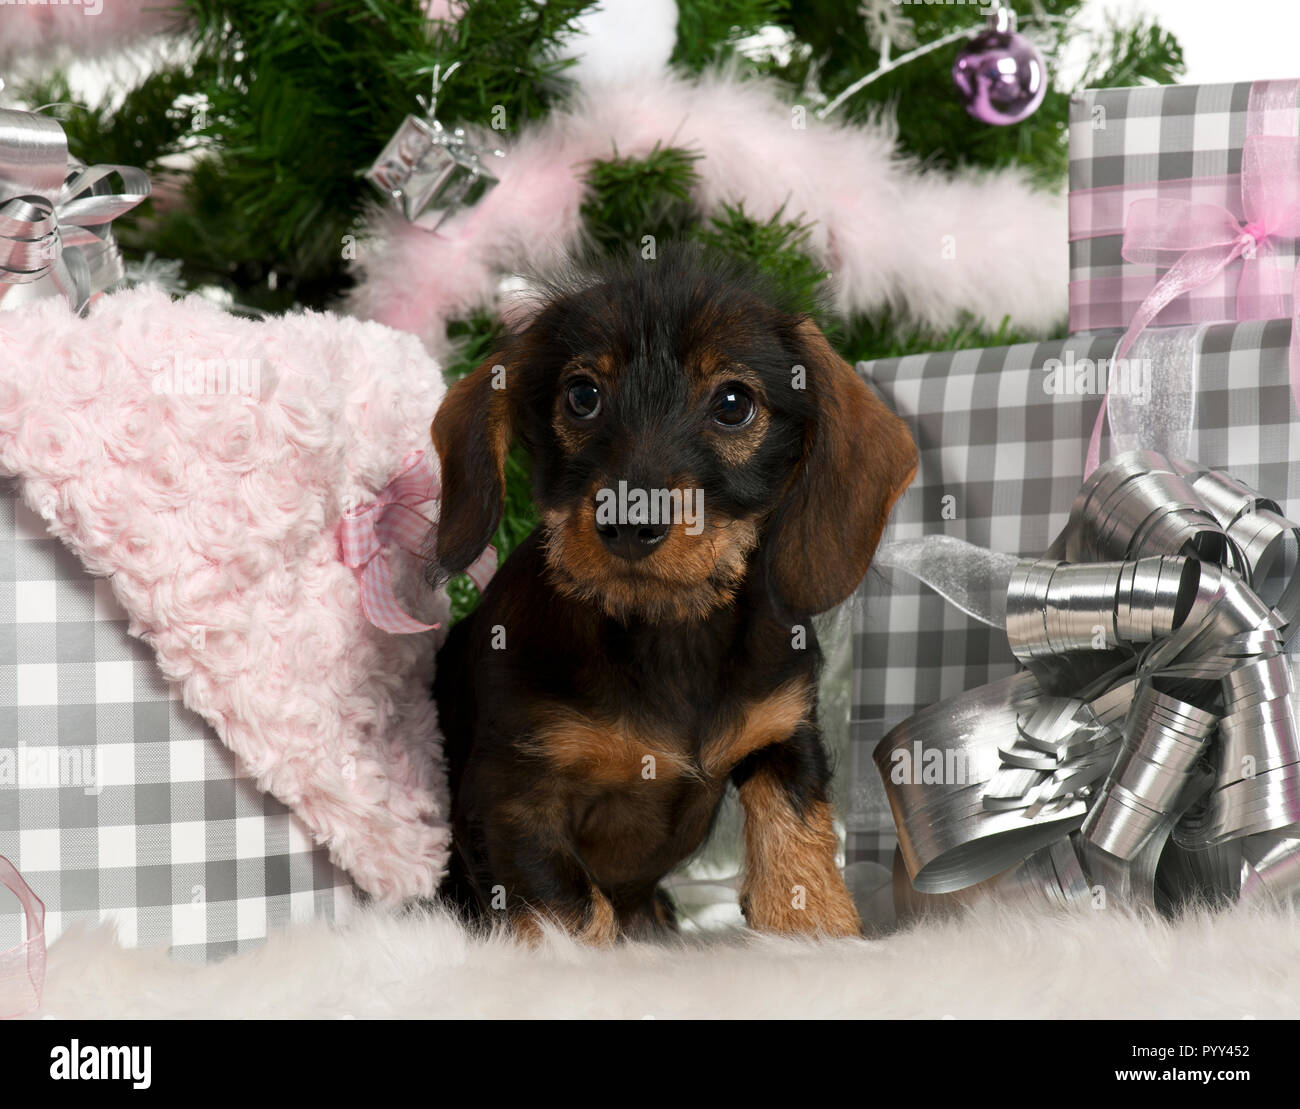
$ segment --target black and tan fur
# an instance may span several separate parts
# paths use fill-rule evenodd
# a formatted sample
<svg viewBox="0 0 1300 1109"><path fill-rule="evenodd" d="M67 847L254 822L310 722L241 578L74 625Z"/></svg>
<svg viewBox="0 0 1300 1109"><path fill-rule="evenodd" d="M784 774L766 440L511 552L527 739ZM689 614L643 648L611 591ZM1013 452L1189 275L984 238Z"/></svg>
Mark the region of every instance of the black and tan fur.
<svg viewBox="0 0 1300 1109"><path fill-rule="evenodd" d="M477 610L455 628L440 654L435 688L453 787L454 863L443 893L477 916L499 911L525 933L546 917L597 944L671 923L671 908L657 888L662 877L701 846L728 785L736 786L745 812L747 867L742 903L751 926L778 932L853 934L860 923L834 862L828 765L815 718L820 653L808 618L847 597L866 571L891 506L916 470L911 436L805 317L786 310L754 279L683 250L557 287L537 314L448 395L432 426L444 484L436 560L444 575L464 568L491 538L502 511L505 459L511 442L521 442L532 459L534 495L543 523L502 565ZM611 554L594 528L595 490L621 480L642 488L703 488L706 526L696 537L675 523L650 556L631 562ZM720 427L711 417L719 391L740 386L758 406L743 428ZM577 419L565 401L568 384L580 376L598 387L603 407L593 420Z"/></svg>

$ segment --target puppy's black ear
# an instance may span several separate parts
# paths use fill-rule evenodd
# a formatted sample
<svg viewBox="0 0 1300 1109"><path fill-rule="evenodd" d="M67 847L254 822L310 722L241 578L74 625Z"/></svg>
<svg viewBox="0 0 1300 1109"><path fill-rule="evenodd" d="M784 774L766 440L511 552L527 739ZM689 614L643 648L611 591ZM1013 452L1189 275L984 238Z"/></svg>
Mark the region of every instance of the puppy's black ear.
<svg viewBox="0 0 1300 1109"><path fill-rule="evenodd" d="M450 388L435 415L430 433L440 461L442 490L436 554L440 571L447 576L465 570L489 543L502 515L505 492L505 465L511 434L504 359L496 354Z"/></svg>
<svg viewBox="0 0 1300 1109"><path fill-rule="evenodd" d="M816 325L807 320L797 325L798 346L814 413L805 430L802 456L783 497L771 518L766 535L769 585L791 613L819 613L832 607L850 595L866 573L893 504L915 475L918 458L912 437L903 421L886 407L860 377L833 349Z"/></svg>

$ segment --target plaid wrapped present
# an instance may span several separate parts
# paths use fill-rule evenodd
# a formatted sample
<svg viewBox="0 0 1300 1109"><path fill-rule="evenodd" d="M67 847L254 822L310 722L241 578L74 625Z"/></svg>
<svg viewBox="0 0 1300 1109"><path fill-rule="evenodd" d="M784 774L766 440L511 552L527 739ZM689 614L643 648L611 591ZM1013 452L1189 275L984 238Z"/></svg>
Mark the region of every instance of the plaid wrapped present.
<svg viewBox="0 0 1300 1109"><path fill-rule="evenodd" d="M204 721L181 704L177 691L161 675L149 646L127 634L127 619L103 579L94 579L16 495L11 482L0 482L0 854L12 861L47 907L46 936L51 942L73 922L112 920L125 945L170 945L174 957L200 962L256 945L271 929L294 920L341 915L352 902L353 884L312 841L303 824L273 797L259 791ZM22 941L22 911L9 894L0 894L0 952Z"/></svg>
<svg viewBox="0 0 1300 1109"><path fill-rule="evenodd" d="M1297 255L1295 199L1300 195L1300 81L1263 81L1205 86L1157 86L1083 91L1072 99L1069 136L1070 332L1128 327L1157 282L1188 250L1210 243L1235 256L1214 273L1204 272L1154 317L1158 326L1289 316Z"/></svg>
<svg viewBox="0 0 1300 1109"><path fill-rule="evenodd" d="M911 427L921 455L916 480L896 506L881 543L880 559L891 541L941 533L1015 555L1041 555L1064 525L1083 478L1086 447L1099 408L1105 373L1087 374L1088 366L1114 354L1115 332L1062 341L917 356L861 364L858 369ZM849 753L843 770L848 861L891 865L896 839L892 817L871 755L878 741L899 721L936 701L1016 672L1005 634L970 618L909 576L876 567L854 598L853 690ZM1214 325L1186 333L1195 347L1193 419L1186 453L1203 464L1224 469L1280 503L1289 516L1300 514L1300 428L1288 385L1289 320ZM1060 370L1073 368L1072 386L1064 388Z"/></svg>

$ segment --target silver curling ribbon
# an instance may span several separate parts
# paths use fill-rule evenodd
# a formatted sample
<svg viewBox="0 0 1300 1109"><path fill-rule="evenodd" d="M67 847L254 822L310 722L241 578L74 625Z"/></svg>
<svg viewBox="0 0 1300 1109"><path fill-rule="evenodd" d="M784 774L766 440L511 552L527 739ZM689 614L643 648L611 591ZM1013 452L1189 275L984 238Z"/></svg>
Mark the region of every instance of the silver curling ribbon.
<svg viewBox="0 0 1300 1109"><path fill-rule="evenodd" d="M1064 837L1033 852L1021 862L994 876L969 887L943 894L924 893L913 887L900 849L895 851L892 887L895 917L899 923L908 924L928 917L953 915L983 901L994 900L1003 905L1037 909L1047 908L1067 910L1087 903L1091 895L1091 888L1070 837Z"/></svg>
<svg viewBox="0 0 1300 1109"><path fill-rule="evenodd" d="M1300 831L1293 837L1274 835L1253 835L1241 841L1240 900L1245 903L1286 902L1300 895Z"/></svg>
<svg viewBox="0 0 1300 1109"><path fill-rule="evenodd" d="M884 781L899 834L900 848L914 887L921 892L944 893L973 885L1019 863L1032 852L1061 838L1082 824L1086 807L1072 796L1042 807L1032 818L1022 810L990 810L984 806L984 787L1000 767L999 746L1016 733L1017 714L1036 705L1041 695L1031 674L1019 674L925 708L892 730L879 742L873 756Z"/></svg>
<svg viewBox="0 0 1300 1109"><path fill-rule="evenodd" d="M1300 894L1300 737L1295 716L1294 681L1283 646L1293 629L1300 590L1292 576L1300 531L1273 503L1230 475L1152 450L1119 455L1098 468L1077 495L1066 527L1044 558L1015 560L937 536L908 542L888 564L921 577L977 619L1004 612L1009 645L1030 672L973 690L921 711L891 730L874 752L899 831L900 858L920 903L969 904L961 891L1009 898L1027 886L1054 905L1078 901L1078 886L1044 878L1043 860L1066 841L1092 894L1165 909L1187 901L1251 900ZM1006 579L1004 604L989 594ZM932 775L898 768L928 765Z"/></svg>
<svg viewBox="0 0 1300 1109"><path fill-rule="evenodd" d="M1300 529L1285 518L1279 503L1262 496L1227 474L1199 467L1190 477L1193 488L1213 513L1241 554L1247 584L1293 628L1300 613L1300 573L1295 572L1300 556Z"/></svg>
<svg viewBox="0 0 1300 1109"><path fill-rule="evenodd" d="M1191 847L1215 846L1226 841L1300 825L1300 736L1297 732L1291 670L1286 655L1274 652L1249 659L1222 679L1224 710L1215 757L1215 784L1203 806L1189 814L1176 833L1179 843Z"/></svg>
<svg viewBox="0 0 1300 1109"><path fill-rule="evenodd" d="M1178 801L1218 722L1214 715L1160 692L1150 680L1141 683L1124 726L1126 738L1116 761L1091 808L1082 828L1083 837L1100 849L1121 860L1133 860L1159 827L1173 820Z"/></svg>

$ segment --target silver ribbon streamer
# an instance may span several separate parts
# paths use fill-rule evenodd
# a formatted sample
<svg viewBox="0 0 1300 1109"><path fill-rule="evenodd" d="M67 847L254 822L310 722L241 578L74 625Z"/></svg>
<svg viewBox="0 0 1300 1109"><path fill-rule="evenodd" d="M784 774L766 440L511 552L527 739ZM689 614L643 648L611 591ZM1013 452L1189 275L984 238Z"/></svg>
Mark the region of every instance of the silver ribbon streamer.
<svg viewBox="0 0 1300 1109"><path fill-rule="evenodd" d="M987 550L950 536L933 535L917 539L895 541L879 549L873 563L877 569L896 568L928 584L963 612L990 626L1000 626L1006 623L1006 595L1011 574L1019 560L1014 556Z"/></svg>
<svg viewBox="0 0 1300 1109"><path fill-rule="evenodd" d="M143 201L150 193L149 177L139 168L106 164L89 167L69 156L64 130L54 118L0 108L0 284L32 286L48 276L79 313L92 295L116 283L123 275L122 259L110 231L111 222ZM110 181L115 175L121 181L116 191Z"/></svg>
<svg viewBox="0 0 1300 1109"><path fill-rule="evenodd" d="M979 620L1004 624L1012 651L1027 670L923 709L884 736L874 754L893 812L912 894L895 892L901 913L935 901L926 894L1027 896L1061 905L1100 895L1165 908L1189 899L1249 901L1300 894L1300 736L1295 715L1293 674L1284 644L1300 618L1300 575L1294 574L1300 531L1274 503L1225 473L1149 451L1132 451L1101 465L1079 491L1067 525L1043 559L1009 559L942 536L893 545L882 554L884 564L914 575Z"/></svg>

